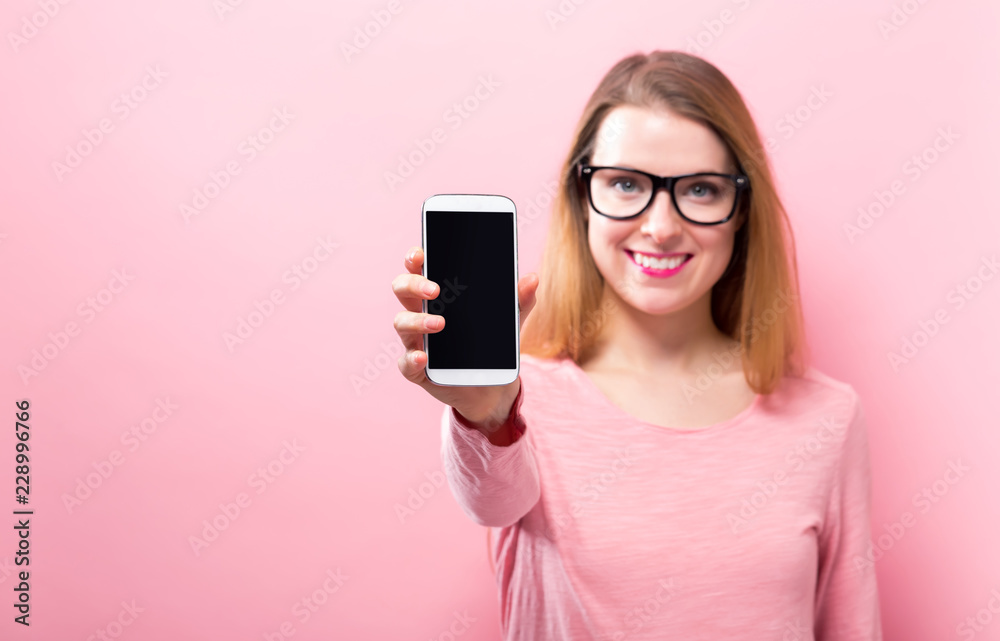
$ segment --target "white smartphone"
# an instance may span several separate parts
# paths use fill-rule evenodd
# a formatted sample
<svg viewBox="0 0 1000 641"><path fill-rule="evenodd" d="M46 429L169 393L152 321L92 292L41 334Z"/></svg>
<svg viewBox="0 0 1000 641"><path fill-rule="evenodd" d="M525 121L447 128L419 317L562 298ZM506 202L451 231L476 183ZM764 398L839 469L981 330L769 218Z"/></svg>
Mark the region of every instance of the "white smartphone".
<svg viewBox="0 0 1000 641"><path fill-rule="evenodd" d="M424 334L424 350L427 355L425 370L428 379L437 385L458 386L480 386L503 385L513 382L519 374L519 322L516 207L511 199L497 195L450 194L431 196L424 201L422 211L423 275L439 285L439 293L434 300L423 299L422 312L443 316L445 327L440 331Z"/></svg>

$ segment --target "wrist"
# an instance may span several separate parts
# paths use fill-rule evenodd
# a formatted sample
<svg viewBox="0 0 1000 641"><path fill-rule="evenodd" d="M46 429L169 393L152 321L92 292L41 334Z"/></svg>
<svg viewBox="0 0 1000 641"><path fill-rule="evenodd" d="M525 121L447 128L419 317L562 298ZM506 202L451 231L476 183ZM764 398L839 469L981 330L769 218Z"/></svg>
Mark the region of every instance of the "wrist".
<svg viewBox="0 0 1000 641"><path fill-rule="evenodd" d="M518 391L510 405L503 403L488 411L481 413L475 412L463 413L457 409L454 410L459 423L468 428L477 430L488 436L501 432L519 433L524 430L519 428L520 419L519 409L523 396L523 386L519 385Z"/></svg>

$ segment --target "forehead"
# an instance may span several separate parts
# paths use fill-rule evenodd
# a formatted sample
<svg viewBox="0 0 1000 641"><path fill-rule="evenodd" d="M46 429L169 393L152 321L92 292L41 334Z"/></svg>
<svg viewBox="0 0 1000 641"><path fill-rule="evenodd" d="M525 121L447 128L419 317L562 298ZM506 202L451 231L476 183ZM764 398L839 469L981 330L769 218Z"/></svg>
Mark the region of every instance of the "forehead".
<svg viewBox="0 0 1000 641"><path fill-rule="evenodd" d="M614 165L630 167L662 175L672 175L705 171L723 172L731 170L730 155L723 141L707 126L664 109L652 109L630 105L623 105L615 108L606 115L595 138L591 163L595 165Z"/></svg>

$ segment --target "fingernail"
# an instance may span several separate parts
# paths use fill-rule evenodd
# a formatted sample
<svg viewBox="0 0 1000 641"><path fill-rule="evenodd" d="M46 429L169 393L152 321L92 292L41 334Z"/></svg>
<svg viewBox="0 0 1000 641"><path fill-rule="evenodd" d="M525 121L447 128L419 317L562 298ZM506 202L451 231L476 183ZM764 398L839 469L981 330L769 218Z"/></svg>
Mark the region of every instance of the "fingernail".
<svg viewBox="0 0 1000 641"><path fill-rule="evenodd" d="M436 285L432 283L425 283L422 288L423 292L428 295L433 295L436 290Z"/></svg>
<svg viewBox="0 0 1000 641"><path fill-rule="evenodd" d="M416 254L416 250L411 250L407 255L406 257L408 261L412 262L414 259Z"/></svg>

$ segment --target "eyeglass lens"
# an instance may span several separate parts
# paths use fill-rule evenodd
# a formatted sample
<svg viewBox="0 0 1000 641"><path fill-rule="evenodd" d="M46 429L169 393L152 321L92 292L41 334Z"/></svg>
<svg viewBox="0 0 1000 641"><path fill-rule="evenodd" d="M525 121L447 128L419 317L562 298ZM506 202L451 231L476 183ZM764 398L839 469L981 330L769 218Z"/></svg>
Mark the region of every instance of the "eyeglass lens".
<svg viewBox="0 0 1000 641"><path fill-rule="evenodd" d="M642 174L625 170L603 168L593 170L590 184L592 203L597 211L610 217L627 217L635 215L644 209L652 200L652 182L650 178ZM733 180L724 176L696 175L678 180L674 186L676 205L684 216L697 222L712 223L725 219L732 211L737 191Z"/></svg>

